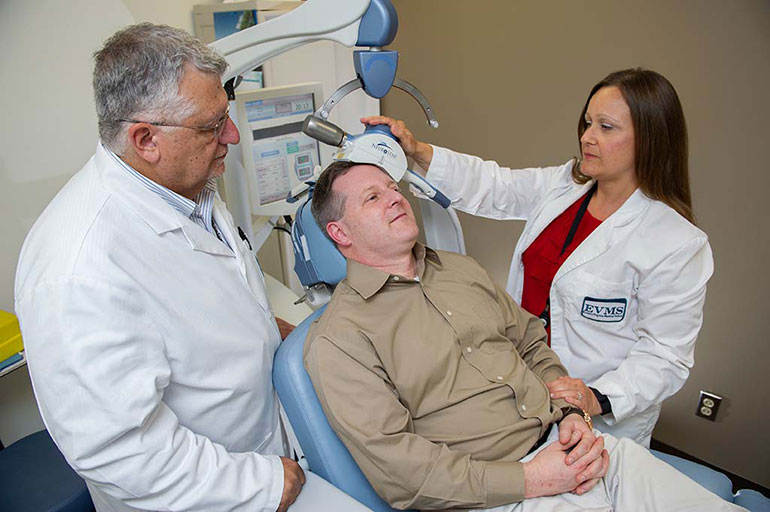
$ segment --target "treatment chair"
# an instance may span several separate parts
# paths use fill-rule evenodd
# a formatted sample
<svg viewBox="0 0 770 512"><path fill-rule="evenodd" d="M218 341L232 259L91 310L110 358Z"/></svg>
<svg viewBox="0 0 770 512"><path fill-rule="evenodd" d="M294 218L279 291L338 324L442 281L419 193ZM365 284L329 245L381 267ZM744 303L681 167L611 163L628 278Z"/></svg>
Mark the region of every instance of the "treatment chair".
<svg viewBox="0 0 770 512"><path fill-rule="evenodd" d="M303 363L303 349L309 327L325 311L323 306L298 325L282 344L276 353L274 361L273 381L281 402L311 471L324 479L376 512L394 512L392 508L378 496L364 476L347 449L329 425ZM306 287L328 284L331 288L345 277L346 269L345 260L334 245L324 235L311 216L309 200L297 212L292 235L295 245L304 248L298 257L295 269ZM655 456L668 463L707 489L728 501L737 503L753 512L770 512L770 500L756 491L742 490L733 496L730 480L723 474L701 465L678 457L652 450Z"/></svg>
<svg viewBox="0 0 770 512"><path fill-rule="evenodd" d="M273 381L281 402L311 471L324 479L376 512L394 512L392 508L378 496L362 473L346 448L329 425L303 363L303 349L309 326L325 311L325 304L297 326L281 345L274 357ZM312 217L309 200L297 211L292 238L308 251L304 258L296 257L295 268L305 286L324 285L334 286L346 276L346 260L320 230Z"/></svg>

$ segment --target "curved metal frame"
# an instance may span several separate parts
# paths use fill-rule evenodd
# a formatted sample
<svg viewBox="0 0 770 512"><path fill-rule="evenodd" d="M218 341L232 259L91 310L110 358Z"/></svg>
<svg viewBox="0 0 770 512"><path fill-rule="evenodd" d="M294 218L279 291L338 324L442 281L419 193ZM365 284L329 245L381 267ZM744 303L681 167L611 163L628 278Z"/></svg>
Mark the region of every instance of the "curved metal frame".
<svg viewBox="0 0 770 512"><path fill-rule="evenodd" d="M328 119L330 112L345 96L358 89L363 88L363 83L359 77L350 81L337 89L323 104L314 114L323 119ZM433 113L432 107L426 97L412 84L405 80L396 78L392 86L405 92L414 98L420 105L427 119L428 124L433 128L437 128L439 124Z"/></svg>

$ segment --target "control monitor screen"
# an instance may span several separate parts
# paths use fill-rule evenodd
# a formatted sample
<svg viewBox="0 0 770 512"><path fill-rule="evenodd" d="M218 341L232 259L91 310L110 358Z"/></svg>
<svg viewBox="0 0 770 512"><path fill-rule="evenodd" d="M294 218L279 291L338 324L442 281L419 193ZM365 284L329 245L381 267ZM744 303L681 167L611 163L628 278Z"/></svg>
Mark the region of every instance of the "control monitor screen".
<svg viewBox="0 0 770 512"><path fill-rule="evenodd" d="M270 215L279 214L274 208L264 208L274 203L284 201L292 189L313 176L314 167L321 164L318 142L301 132L302 124L306 116L312 114L317 107L320 85L312 83L313 87L299 86L248 91L237 96L242 151L244 158L244 165L252 193L252 213Z"/></svg>

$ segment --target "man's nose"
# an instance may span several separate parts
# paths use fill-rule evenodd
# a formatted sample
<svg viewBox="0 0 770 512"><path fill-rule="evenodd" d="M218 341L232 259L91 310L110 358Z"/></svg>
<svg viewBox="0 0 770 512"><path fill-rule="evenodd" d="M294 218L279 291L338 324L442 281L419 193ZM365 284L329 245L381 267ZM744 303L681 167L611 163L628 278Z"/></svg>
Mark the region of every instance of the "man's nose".
<svg viewBox="0 0 770 512"><path fill-rule="evenodd" d="M238 144L240 140L240 135L238 130L236 126L229 116L226 122L225 127L221 135L219 140L220 144Z"/></svg>
<svg viewBox="0 0 770 512"><path fill-rule="evenodd" d="M389 208L400 204L404 199L403 195L395 189L388 189L388 202Z"/></svg>

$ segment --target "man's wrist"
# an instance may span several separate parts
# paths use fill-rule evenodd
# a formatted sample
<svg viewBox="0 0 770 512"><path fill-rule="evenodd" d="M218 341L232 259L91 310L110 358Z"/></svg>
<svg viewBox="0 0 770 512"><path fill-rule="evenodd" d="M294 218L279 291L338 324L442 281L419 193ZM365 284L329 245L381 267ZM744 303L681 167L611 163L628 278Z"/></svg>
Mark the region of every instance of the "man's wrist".
<svg viewBox="0 0 770 512"><path fill-rule="evenodd" d="M582 409L574 406L569 406L561 409L562 413L562 421L569 415L576 414L580 416L586 423L591 430L593 430L593 425L592 420L590 415Z"/></svg>

